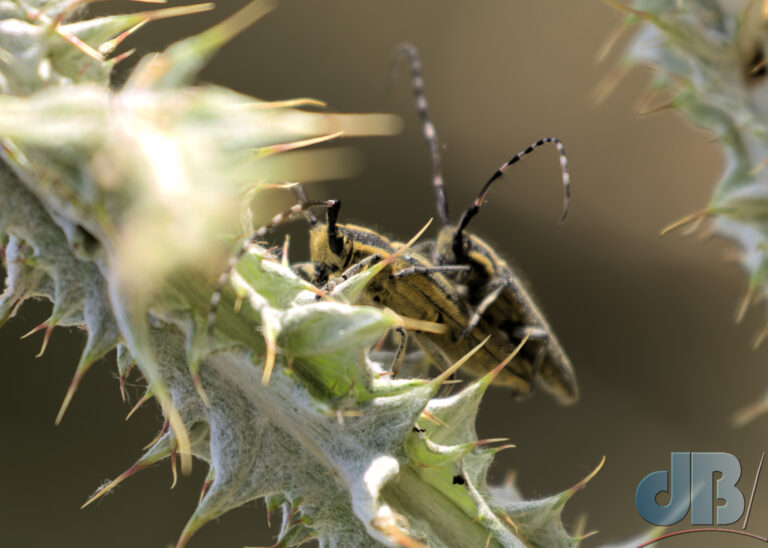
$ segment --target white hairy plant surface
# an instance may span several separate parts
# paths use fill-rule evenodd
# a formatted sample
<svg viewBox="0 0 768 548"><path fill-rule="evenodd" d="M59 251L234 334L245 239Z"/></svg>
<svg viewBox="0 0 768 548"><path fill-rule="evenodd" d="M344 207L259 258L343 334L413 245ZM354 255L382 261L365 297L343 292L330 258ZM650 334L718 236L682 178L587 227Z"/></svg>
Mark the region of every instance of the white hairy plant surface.
<svg viewBox="0 0 768 548"><path fill-rule="evenodd" d="M523 500L513 486L489 486L485 480L488 468L505 441L477 439L475 424L480 399L504 364L447 397L437 397L444 381L461 363L431 380L393 377L367 351L390 330L406 322L390 310L354 304L361 290L379 268L367 269L319 300L317 288L298 277L280 255L254 244L237 264L225 287L211 334L205 322L216 279L250 227L239 219L274 215L259 190L293 181L292 150L336 137L393 133L398 121L389 116L327 114L319 102L303 98L269 103L222 87L193 84L199 69L219 47L272 7L258 0L202 33L141 59L119 90L110 87L110 71L129 53L112 54L127 35L154 19L208 10L210 5L162 8L127 15L87 18L83 0L1 0L0 5L0 229L7 275L0 303L0 324L10 320L27 299L44 298L54 303L50 317L38 328L47 336L55 326L77 326L87 331L87 340L57 421L61 420L82 377L94 362L115 348L121 380L131 372L146 381L146 397L160 405L166 421L153 443L130 469L92 495L91 502L139 470L165 459L186 474L192 465L209 467L200 502L178 539L179 548L205 523L252 500L264 499L268 510L283 512L277 546L296 546L314 539L322 546L570 547L581 539L566 532L559 517L565 503L587 480L547 499ZM333 169L320 150L312 158L320 178Z"/></svg>

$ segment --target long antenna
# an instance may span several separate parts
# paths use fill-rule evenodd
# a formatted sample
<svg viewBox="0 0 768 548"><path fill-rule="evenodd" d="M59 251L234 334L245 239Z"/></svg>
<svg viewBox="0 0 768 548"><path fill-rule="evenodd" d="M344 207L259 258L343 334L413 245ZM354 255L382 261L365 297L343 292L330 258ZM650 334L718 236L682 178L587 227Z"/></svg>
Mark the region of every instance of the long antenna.
<svg viewBox="0 0 768 548"><path fill-rule="evenodd" d="M551 137L547 137L534 142L525 149L517 154L499 168L490 178L482 188L478 196L471 206L464 212L459 223L455 236L455 240L460 240L462 232L469 222L477 213L482 205L491 186L496 180L500 179L510 166L514 164L543 144L551 143L555 144L559 153L560 160L562 184L564 188L563 211L560 221L564 221L568 213L570 205L570 178L567 161L567 157L563 143L559 139Z"/></svg>
<svg viewBox="0 0 768 548"><path fill-rule="evenodd" d="M427 102L424 92L424 82L422 74L422 65L418 51L414 45L408 42L402 42L396 48L392 56L392 65L390 74L394 74L397 63L402 57L406 57L409 63L411 74L411 85L417 110L422 123L422 133L431 154L433 173L432 184L434 189L438 216L444 226L449 224L447 201L445 196L437 138L435 128L429 118L427 108Z"/></svg>
<svg viewBox="0 0 768 548"><path fill-rule="evenodd" d="M299 216L312 207L320 206L333 209L338 213L339 202L334 200L324 201L307 201L293 206L289 209L276 215L266 224L257 229L244 243L230 260L226 268L218 278L215 290L212 295L210 301L207 320L207 331L210 339L213 334L213 326L224 289L225 285L237 263L251 247L264 237L268 232L276 226Z"/></svg>
<svg viewBox="0 0 768 548"><path fill-rule="evenodd" d="M290 187L294 195L301 204L309 202L308 196L303 186L299 183L295 183ZM310 209L305 210L305 214L311 226L313 226L317 223L318 219Z"/></svg>

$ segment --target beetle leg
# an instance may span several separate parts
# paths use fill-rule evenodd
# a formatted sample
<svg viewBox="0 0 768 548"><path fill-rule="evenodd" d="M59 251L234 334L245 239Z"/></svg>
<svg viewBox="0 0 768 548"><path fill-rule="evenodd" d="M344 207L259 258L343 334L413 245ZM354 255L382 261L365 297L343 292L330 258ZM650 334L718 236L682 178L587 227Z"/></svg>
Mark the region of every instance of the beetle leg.
<svg viewBox="0 0 768 548"><path fill-rule="evenodd" d="M400 373L400 369L404 358L407 345L407 333L405 329L401 327L396 327L394 332L399 338L398 346L395 355L392 366L392 373L393 377L397 377Z"/></svg>
<svg viewBox="0 0 768 548"><path fill-rule="evenodd" d="M547 345L541 345L532 364L531 371L531 378L529 395L532 394L534 389L536 385L536 380L539 375L540 369L541 371L541 366L545 359L547 354ZM548 338L548 333L547 335L545 331L545 337Z"/></svg>
<svg viewBox="0 0 768 548"><path fill-rule="evenodd" d="M363 259L350 267L343 273L339 276L329 281L324 285L323 290L330 293L336 286L369 267L379 262L382 258L380 254L373 254Z"/></svg>
<svg viewBox="0 0 768 548"><path fill-rule="evenodd" d="M420 350L415 349L407 350L407 344L401 360L400 370L400 374L408 378L416 377L419 378L428 378L429 369L433 365L425 354ZM394 363L397 358L397 350L393 351L389 350L380 350L370 352L370 358L374 361L381 363Z"/></svg>
<svg viewBox="0 0 768 548"><path fill-rule="evenodd" d="M348 268L340 277L344 281L345 281L356 274L379 262L382 258L380 254L376 253L363 259L357 263Z"/></svg>
<svg viewBox="0 0 768 548"><path fill-rule="evenodd" d="M412 267L403 269L391 275L390 277L395 278L417 274L427 274L439 272L455 273L460 272L467 272L472 268L468 265L442 265L440 266L429 266L431 267L422 266Z"/></svg>
<svg viewBox="0 0 768 548"><path fill-rule="evenodd" d="M531 340L537 340L548 341L549 337L549 333L544 328L537 326L519 326L512 331L512 335L516 338L524 339L527 335Z"/></svg>
<svg viewBox="0 0 768 548"><path fill-rule="evenodd" d="M461 336L462 338L469 334L479 323L482 316L487 310L496 300L499 296L507 287L510 283L509 279L498 283L498 285L488 293L479 304L470 319L467 325L462 332Z"/></svg>
<svg viewBox="0 0 768 548"><path fill-rule="evenodd" d="M515 399L521 401L527 399L532 395L536 385L536 378L538 377L541 366L547 354L547 345L541 345L537 351L531 367L530 376L530 389L525 393L516 395ZM546 337L549 336L544 332ZM535 330L539 328L531 328Z"/></svg>

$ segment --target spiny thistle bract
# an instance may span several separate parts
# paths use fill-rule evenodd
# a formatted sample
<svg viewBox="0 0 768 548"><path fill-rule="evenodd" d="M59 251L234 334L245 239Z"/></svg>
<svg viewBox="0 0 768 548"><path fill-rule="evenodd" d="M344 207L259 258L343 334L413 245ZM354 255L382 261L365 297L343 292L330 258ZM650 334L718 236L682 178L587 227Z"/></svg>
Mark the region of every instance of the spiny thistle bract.
<svg viewBox="0 0 768 548"><path fill-rule="evenodd" d="M244 503L263 497L270 512L281 509L283 518L277 546L294 546L316 538L322 546L573 546L580 540L565 533L560 516L564 504L586 481L542 501L524 501L513 487L488 487L485 476L495 453L506 447L497 440L477 440L474 424L481 397L502 366L450 397L434 398L451 369L433 380L391 378L366 351L388 331L406 321L387 310L354 305L357 294L378 269L370 269L337 286L324 300L283 261L256 245L239 261L224 292L211 337L206 329L206 315L215 277L232 249L219 235L243 230L236 224L245 194L254 208L267 207L256 198L259 188L292 179L291 150L341 135L392 133L397 123L385 115L330 115L312 109L323 105L307 99L268 103L220 87L190 85L198 70L220 46L270 9L258 1L199 35L171 45L165 52L142 59L120 90L109 90L110 71L125 54L109 57L121 40L149 20L210 9L204 5L78 20L84 0L10 0L0 4L0 127L3 161L0 165L0 229L5 247L6 288L0 299L0 319L8 321L26 299L42 297L54 303L50 318L35 331L73 324L87 330L87 341L59 414L58 423L88 366L115 348L121 380L137 365L148 386L144 401L155 398L167 420L154 442L129 470L98 491L91 502L132 474L165 458L188 472L193 456L210 465L201 500L177 542L180 547L205 523ZM314 164L320 174L328 170L321 155ZM271 155L286 157L278 174ZM264 363L274 360L271 378Z"/></svg>
<svg viewBox="0 0 768 548"><path fill-rule="evenodd" d="M606 0L627 13L625 25L640 24L641 28L628 48L622 65L608 81L603 91L608 91L621 75L636 64L648 65L655 70L647 100L649 104L654 94L665 98L662 104L648 109L675 108L698 127L712 132L722 146L726 163L725 173L715 188L710 202L704 209L670 225L667 230L684 227L690 234L706 221L714 233L735 243L740 251L738 259L749 277L746 293L737 310L737 319L741 319L754 301L768 295L768 106L768 70L765 57L768 45L768 3L764 0L638 0L630 6ZM735 422L742 425L768 409L768 391L762 400L736 414ZM756 341L757 346L768 333L768 319Z"/></svg>

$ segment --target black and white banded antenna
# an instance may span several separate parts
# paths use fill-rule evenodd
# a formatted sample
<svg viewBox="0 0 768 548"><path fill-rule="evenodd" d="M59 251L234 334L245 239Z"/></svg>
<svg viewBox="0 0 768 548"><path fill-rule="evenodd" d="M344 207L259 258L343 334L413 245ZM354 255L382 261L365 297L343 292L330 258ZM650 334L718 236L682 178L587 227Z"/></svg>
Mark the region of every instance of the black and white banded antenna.
<svg viewBox="0 0 768 548"><path fill-rule="evenodd" d="M209 307L207 319L207 332L210 340L213 335L213 327L225 286L239 260L273 228L283 223L294 219L302 215L312 207L324 207L337 213L340 203L336 200L322 200L320 201L307 201L294 205L289 209L274 216L267 224L263 225L256 230L252 234L229 261L228 265L218 278L215 289L211 297Z"/></svg>
<svg viewBox="0 0 768 548"><path fill-rule="evenodd" d="M411 75L411 86L416 106L422 125L422 133L429 149L432 161L433 173L432 182L436 197L437 213L443 226L449 225L447 200L445 195L437 137L435 128L428 115L428 105L424 91L424 81L422 73L422 65L418 51L414 45L408 42L402 42L395 49L392 55L391 77L394 73L400 58L406 58L409 64Z"/></svg>
<svg viewBox="0 0 768 548"><path fill-rule="evenodd" d="M465 229L471 219L476 215L483 203L490 188L493 183L502 177L509 167L516 163L539 147L545 144L550 143L554 144L558 150L561 172L561 178L564 190L563 205L563 212L559 222L563 222L567 216L570 206L570 175L568 169L567 157L564 145L558 138L550 137L546 137L535 142L530 145L524 150L518 153L497 169L487 182L485 183L476 199L472 204L463 214L458 226L455 238L460 239L462 231Z"/></svg>
<svg viewBox="0 0 768 548"><path fill-rule="evenodd" d="M310 201L306 192L304 188L301 184L297 182L298 183L292 183L290 187L294 195L300 204L306 203ZM317 217L314 214L310 209L305 210L305 214L311 226L314 226L318 221Z"/></svg>

